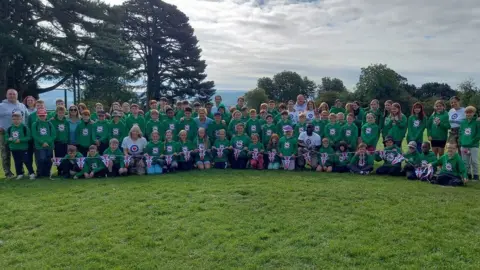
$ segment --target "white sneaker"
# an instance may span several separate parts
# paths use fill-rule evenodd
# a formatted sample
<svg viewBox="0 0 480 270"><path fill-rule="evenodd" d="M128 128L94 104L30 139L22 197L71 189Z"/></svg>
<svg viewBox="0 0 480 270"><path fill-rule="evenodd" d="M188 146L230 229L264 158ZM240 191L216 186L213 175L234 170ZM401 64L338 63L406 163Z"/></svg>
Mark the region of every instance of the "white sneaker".
<svg viewBox="0 0 480 270"><path fill-rule="evenodd" d="M18 175L16 178L16 180L20 180L25 176L23 175Z"/></svg>
<svg viewBox="0 0 480 270"><path fill-rule="evenodd" d="M36 179L36 175L34 174L30 174L29 177L30 180L35 180Z"/></svg>

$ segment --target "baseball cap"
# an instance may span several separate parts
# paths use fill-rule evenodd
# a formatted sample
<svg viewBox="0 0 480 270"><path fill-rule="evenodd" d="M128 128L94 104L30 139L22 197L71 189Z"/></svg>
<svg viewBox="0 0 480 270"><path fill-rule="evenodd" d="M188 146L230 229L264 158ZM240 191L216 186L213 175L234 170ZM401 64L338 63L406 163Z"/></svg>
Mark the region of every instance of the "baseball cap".
<svg viewBox="0 0 480 270"><path fill-rule="evenodd" d="M37 111L37 115L40 116L46 116L47 114L46 110L44 109L40 109Z"/></svg>
<svg viewBox="0 0 480 270"><path fill-rule="evenodd" d="M104 116L106 114L104 110L101 110L97 112L97 115L100 115L98 116L103 115Z"/></svg>
<svg viewBox="0 0 480 270"><path fill-rule="evenodd" d="M391 136L387 136L384 140L384 142L391 141L393 141L393 137Z"/></svg>
<svg viewBox="0 0 480 270"><path fill-rule="evenodd" d="M114 111L113 113L113 117L122 117L122 113L119 111Z"/></svg>
<svg viewBox="0 0 480 270"><path fill-rule="evenodd" d="M283 129L284 132L291 131L293 131L293 128L291 126L287 125L288 126L284 126Z"/></svg>
<svg viewBox="0 0 480 270"><path fill-rule="evenodd" d="M412 141L408 143L408 147L411 148L416 148L417 147L417 143L414 141Z"/></svg>

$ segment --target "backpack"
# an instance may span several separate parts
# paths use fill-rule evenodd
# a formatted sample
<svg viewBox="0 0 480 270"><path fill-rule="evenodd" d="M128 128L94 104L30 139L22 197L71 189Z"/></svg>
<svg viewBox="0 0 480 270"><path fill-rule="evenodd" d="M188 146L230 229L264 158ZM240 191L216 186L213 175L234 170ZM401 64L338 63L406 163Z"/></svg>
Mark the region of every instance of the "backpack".
<svg viewBox="0 0 480 270"><path fill-rule="evenodd" d="M12 127L11 125L7 130L7 135L8 133L11 138L12 136L11 131ZM27 129L25 125L23 125L23 131L25 137L27 133Z"/></svg>

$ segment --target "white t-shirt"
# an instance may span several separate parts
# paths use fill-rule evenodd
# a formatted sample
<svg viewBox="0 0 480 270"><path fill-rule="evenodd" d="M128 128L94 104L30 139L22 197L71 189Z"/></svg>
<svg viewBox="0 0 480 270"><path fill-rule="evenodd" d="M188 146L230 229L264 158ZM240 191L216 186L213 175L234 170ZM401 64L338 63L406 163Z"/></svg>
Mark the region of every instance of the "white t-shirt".
<svg viewBox="0 0 480 270"><path fill-rule="evenodd" d="M143 137L138 139L135 141L134 141L128 136L124 138L122 142L122 148L124 149L128 149L128 153L132 155L137 155L142 154L147 144L147 140Z"/></svg>
<svg viewBox="0 0 480 270"><path fill-rule="evenodd" d="M309 148L313 148L321 145L321 137L317 133L313 132L311 136L308 136L307 131L300 133L298 140L300 140L304 142L308 149Z"/></svg>
<svg viewBox="0 0 480 270"><path fill-rule="evenodd" d="M459 128L461 123L466 117L465 112L465 108L462 107L457 110L453 109L454 108L450 109L450 110L448 114L449 116L449 120L451 128Z"/></svg>
<svg viewBox="0 0 480 270"><path fill-rule="evenodd" d="M314 119L315 115L314 111L307 111L306 113L306 117L307 121L312 121Z"/></svg>
<svg viewBox="0 0 480 270"><path fill-rule="evenodd" d="M296 124L298 121L298 113L295 111L292 112L288 111L289 119L293 122L291 123Z"/></svg>

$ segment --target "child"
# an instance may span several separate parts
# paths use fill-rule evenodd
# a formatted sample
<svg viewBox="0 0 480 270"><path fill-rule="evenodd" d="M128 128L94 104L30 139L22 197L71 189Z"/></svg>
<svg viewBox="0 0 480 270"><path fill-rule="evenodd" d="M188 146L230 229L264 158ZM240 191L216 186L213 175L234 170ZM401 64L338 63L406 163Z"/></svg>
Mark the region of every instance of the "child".
<svg viewBox="0 0 480 270"><path fill-rule="evenodd" d="M270 100L268 104L268 108L267 113L271 115L273 116L271 117L276 117L274 116L278 115L278 110L276 108L276 104L274 100Z"/></svg>
<svg viewBox="0 0 480 270"><path fill-rule="evenodd" d="M397 103L393 103L391 109L390 116L385 119L386 123L385 127L388 131L387 134L392 137L393 141L394 141L395 145L401 148L402 142L405 136L406 131L408 122L406 117L401 111L401 106Z"/></svg>
<svg viewBox="0 0 480 270"><path fill-rule="evenodd" d="M341 132L341 127L336 121L336 114L332 113L331 113L329 117L329 122L326 126L325 128L325 132L322 137L329 139L329 145L334 149L336 149L336 146L338 142L339 142L342 135Z"/></svg>
<svg viewBox="0 0 480 270"><path fill-rule="evenodd" d="M173 140L173 136L172 131L168 130L167 130L165 134L165 139L164 148L160 157L164 160L163 172L176 172L174 171L178 168L177 157L180 149L179 148L178 143Z"/></svg>
<svg viewBox="0 0 480 270"><path fill-rule="evenodd" d="M262 137L261 135L262 141L265 147L267 146L270 139L273 134L277 133L276 125L273 122L273 116L271 115L267 115L266 120L266 125L265 123L262 127Z"/></svg>
<svg viewBox="0 0 480 270"><path fill-rule="evenodd" d="M109 157L109 161L107 167L107 172L106 172L108 177L112 177L123 176L127 174L128 172L127 168L125 168L124 160L124 156L122 152L119 148L119 141L114 138L109 141L109 148L108 148L104 151L104 155L106 155Z"/></svg>
<svg viewBox="0 0 480 270"><path fill-rule="evenodd" d="M282 111L280 114L281 118L277 121L277 125L276 130L279 132L283 131L285 127L294 125L293 124L292 121L289 119L289 115L288 111Z"/></svg>
<svg viewBox="0 0 480 270"><path fill-rule="evenodd" d="M287 110L289 118L289 119L294 126L298 121L298 112L295 111L295 102L293 100L289 100L287 106Z"/></svg>
<svg viewBox="0 0 480 270"><path fill-rule="evenodd" d="M422 166L426 166L431 163L435 162L437 159L437 157L434 152L431 151L431 147L430 143L426 142L425 141L422 145L422 151L420 154L419 158Z"/></svg>
<svg viewBox="0 0 480 270"><path fill-rule="evenodd" d="M467 171L469 179L472 179L476 181L479 180L478 164L478 160L480 135L480 122L476 120L475 116L476 112L476 108L472 106L467 106L469 107L465 108L466 119L461 122L460 126L459 137L459 141L461 148L461 155Z"/></svg>
<svg viewBox="0 0 480 270"><path fill-rule="evenodd" d="M146 124L145 119L144 117L140 115L140 111L139 106L138 104L132 104L131 107L131 114L127 117L125 122L127 130L130 130L134 125L138 125L143 135L144 133L145 135Z"/></svg>
<svg viewBox="0 0 480 270"><path fill-rule="evenodd" d="M297 138L293 136L293 129L291 126L287 126L283 129L284 133L284 137L281 138L279 142L279 156L282 160L284 170L287 170L291 171L295 170L295 166L297 150L298 147Z"/></svg>
<svg viewBox="0 0 480 270"><path fill-rule="evenodd" d="M15 166L17 177L16 179L19 180L24 177L23 167L24 163L26 166L31 180L35 180L35 176L32 164L32 160L28 156L28 143L31 139L30 130L22 122L23 118L20 112L17 111L12 114L12 125L6 130L5 135L5 139L12 154Z"/></svg>
<svg viewBox="0 0 480 270"><path fill-rule="evenodd" d="M79 125L77 127L75 131L76 135L76 140L78 151L84 156L86 156L89 150L88 151L89 147L93 144L92 137L93 123L90 118L90 111L88 110L83 110L82 113L82 118Z"/></svg>
<svg viewBox="0 0 480 270"><path fill-rule="evenodd" d="M178 130L185 130L187 133L187 139L192 142L195 138L197 134L198 126L194 119L192 117L192 110L189 106L184 109L184 117L179 121L178 126Z"/></svg>
<svg viewBox="0 0 480 270"><path fill-rule="evenodd" d="M354 156L351 160L349 166L349 167L351 173L363 175L367 175L373 171L374 160L373 156L368 154L367 149L367 145L364 143L360 143L358 147L357 151Z"/></svg>
<svg viewBox="0 0 480 270"><path fill-rule="evenodd" d="M97 146L93 145L88 148L89 149L88 153L85 159L85 163L83 168L81 172L76 174L74 178L74 179L79 178L81 173L85 179L87 179L94 178L106 177L106 171L107 171L104 163L100 157L97 150Z"/></svg>
<svg viewBox="0 0 480 270"><path fill-rule="evenodd" d="M430 117L427 122L427 132L428 138L431 143L432 149L436 156L441 156L444 154L444 150L448 136L448 132L450 128L450 125L448 113L445 110L445 103L441 100L437 100L434 105L435 109L434 113Z"/></svg>
<svg viewBox="0 0 480 270"><path fill-rule="evenodd" d="M335 156L333 171L334 172L340 173L344 173L349 172L349 170L348 165L349 165L352 158L352 156L348 151L349 148L347 143L343 141L339 143L339 145L338 150Z"/></svg>
<svg viewBox="0 0 480 270"><path fill-rule="evenodd" d="M391 136L387 136L384 142L385 146L384 151L380 151L376 153L375 159L378 161L384 161L384 163L381 167L377 168L376 173L378 175L402 176L401 169L401 156L402 156L400 148L394 144L394 140Z"/></svg>
<svg viewBox="0 0 480 270"><path fill-rule="evenodd" d="M147 124L151 119L152 118L151 115L153 110L156 110L158 114L157 106L158 108L158 104L156 100L150 100L149 103L149 110L145 115L145 120ZM147 133L147 134L151 135L151 133L148 133L148 130ZM158 116L157 119L158 121Z"/></svg>
<svg viewBox="0 0 480 270"><path fill-rule="evenodd" d="M247 157L248 145L250 144L250 140L248 136L244 132L245 125L242 123L236 124L236 135L233 136L231 140L231 144L230 148L232 152L230 162L232 169L245 169L247 162Z"/></svg>
<svg viewBox="0 0 480 270"><path fill-rule="evenodd" d="M45 105L44 101L39 99L40 100L37 100L35 104L36 110L36 112L31 113L28 117L27 126L32 130L33 123L37 122L38 120L38 111L41 110L45 110Z"/></svg>
<svg viewBox="0 0 480 270"><path fill-rule="evenodd" d="M182 171L188 171L193 169L193 157L192 153L195 149L196 151L194 144L190 141L188 139L188 135L187 131L183 130L181 130L179 134L178 151L178 169Z"/></svg>
<svg viewBox="0 0 480 270"><path fill-rule="evenodd" d="M298 121L296 125L295 126L294 132L294 136L298 138L298 137L302 132L306 131L307 121L306 114L304 113L300 113L298 117Z"/></svg>
<svg viewBox="0 0 480 270"><path fill-rule="evenodd" d="M240 111L242 115L241 118L242 123L246 124L249 119L250 119L249 112L248 108L246 107L242 107Z"/></svg>
<svg viewBox="0 0 480 270"><path fill-rule="evenodd" d="M426 126L426 119L424 111L424 108L422 104L417 102L413 105L411 114L408 119L408 126L407 141L409 142L413 141L416 142L417 148L417 152L421 152L421 146L423 142L423 137Z"/></svg>
<svg viewBox="0 0 480 270"><path fill-rule="evenodd" d="M251 135L251 142L249 145L248 150L248 154L250 158L250 162L249 163L251 168L254 169L263 170L264 166L264 162L263 158L264 148L263 144L260 141L258 134L257 135L256 133Z"/></svg>
<svg viewBox="0 0 480 270"><path fill-rule="evenodd" d="M179 107L177 103L177 105L175 115L176 120L179 121L180 121L180 119L184 117L184 112L187 107L189 107L189 102L186 100L183 101L181 103Z"/></svg>
<svg viewBox="0 0 480 270"><path fill-rule="evenodd" d="M56 112L53 118L50 122L51 122L56 131L56 137L54 143L54 152L56 157L64 157L67 153L67 147L69 142L70 126L68 121L65 116L66 112L66 108L62 106L58 106L56 109Z"/></svg>
<svg viewBox="0 0 480 270"><path fill-rule="evenodd" d="M311 123L314 127L314 132L318 134L319 135L323 135L324 133L324 129L325 123L321 118L321 111L317 110L316 110L314 114L314 118L311 122Z"/></svg>
<svg viewBox="0 0 480 270"><path fill-rule="evenodd" d="M382 133L382 137L385 141L385 139L388 135L389 129L385 127L388 121L389 123L390 119L386 119L389 117L391 110L393 102L394 101L388 100L384 102L384 109L382 118L383 120L379 126L380 129Z"/></svg>
<svg viewBox="0 0 480 270"><path fill-rule="evenodd" d="M149 120L145 120L147 121L146 128L146 137L149 141L151 138L151 134L155 131L156 131L160 132L162 129L162 124L159 119L160 115L158 111L159 110L153 109L149 111L150 115L149 116Z"/></svg>
<svg viewBox="0 0 480 270"><path fill-rule="evenodd" d="M346 124L345 119L345 114L341 112L340 112L336 114L337 119L337 123L342 127Z"/></svg>
<svg viewBox="0 0 480 270"><path fill-rule="evenodd" d="M116 140L121 141L127 136L127 132L125 123L121 120L122 114L120 111L114 111L112 117L113 115L113 119L109 122L108 129L109 133L108 138L109 140L114 139L118 139Z"/></svg>
<svg viewBox="0 0 480 270"><path fill-rule="evenodd" d="M382 112L379 107L379 102L377 99L373 99L370 103L370 105L369 109L365 111L363 122L362 126L363 125L367 123L368 123L367 116L368 114L372 114L374 118L375 124L377 124L377 126L380 126L381 123L383 123L383 117Z"/></svg>
<svg viewBox="0 0 480 270"><path fill-rule="evenodd" d="M124 102L122 105L122 109L123 117L125 120L129 117L131 113L130 104L128 102Z"/></svg>
<svg viewBox="0 0 480 270"><path fill-rule="evenodd" d="M278 112L276 116L274 118L274 123L276 123L277 124L282 118L281 112L286 111L286 107L287 108L285 104L284 103L280 103L278 107ZM288 118L288 111L287 113L287 120Z"/></svg>
<svg viewBox="0 0 480 270"><path fill-rule="evenodd" d="M154 174L162 174L163 172L163 168L164 164L162 159L160 157L162 152L164 148L164 145L160 139L160 133L157 131L153 131L151 135L151 139L147 145L145 149L146 155L152 158L150 166L151 167L147 169L147 173L151 175Z"/></svg>
<svg viewBox="0 0 480 270"><path fill-rule="evenodd" d="M341 100L340 99L336 99L335 102L334 106L332 106L331 110L330 108L330 113L336 114L340 112L345 113L345 109L343 108L343 104Z"/></svg>
<svg viewBox="0 0 480 270"><path fill-rule="evenodd" d="M212 146L219 137L219 131L221 130L225 130L227 129L226 122L222 120L220 112L216 112L214 115L214 122L213 122L209 124L207 129L208 137L210 138L211 142Z"/></svg>
<svg viewBox="0 0 480 270"><path fill-rule="evenodd" d="M81 170L77 163L77 158L79 158L83 157L77 150L76 146L70 145L69 145L67 149L67 153L63 158L58 168L58 176L62 176L66 179L74 177L81 172Z"/></svg>
<svg viewBox="0 0 480 270"><path fill-rule="evenodd" d="M415 170L419 167L421 166L420 153L416 150L418 149L417 144L415 141L410 141L408 144L408 152L404 155L405 159L405 163L406 163L403 169L403 171L405 174L408 180L416 180L419 178L417 178Z"/></svg>
<svg viewBox="0 0 480 270"><path fill-rule="evenodd" d="M243 98L245 97L238 97L237 99L236 110L241 111L244 106L245 99Z"/></svg>
<svg viewBox="0 0 480 270"><path fill-rule="evenodd" d="M164 139L165 134L169 129L172 133L175 140L179 131L178 123L175 117L175 113L173 109L171 107L167 106L166 111L166 118L162 123L162 127L160 133L161 140L162 139Z"/></svg>
<svg viewBox="0 0 480 270"><path fill-rule="evenodd" d="M211 168L211 164L210 162L211 158L210 153L210 140L206 133L206 131L203 127L198 129L198 134L195 140L194 146L195 148L195 159L197 168L201 170L205 169L209 169Z"/></svg>
<svg viewBox="0 0 480 270"><path fill-rule="evenodd" d="M253 134L261 134L262 130L261 129L262 123L257 117L257 113L255 109L251 109L250 112L250 118L246 123L247 130L247 134L250 136Z"/></svg>
<svg viewBox="0 0 480 270"><path fill-rule="evenodd" d="M32 130L31 130L33 137L36 151L35 152L35 157L37 164L37 177L50 177L52 162L53 154L54 140L56 137L56 130L50 122L47 122L47 112L43 109L37 110L38 121L32 124Z"/></svg>
<svg viewBox="0 0 480 270"><path fill-rule="evenodd" d="M330 140L327 138L323 138L322 141L322 145L320 148L318 156L319 164L316 169L317 172L332 172L335 158L335 154L333 149L330 145Z"/></svg>
<svg viewBox="0 0 480 270"><path fill-rule="evenodd" d="M108 122L106 119L105 111L101 110L97 112L97 121L93 124L92 133L92 139L95 145L97 146L99 154L103 154L104 151L108 148L109 136L108 126L109 126Z"/></svg>
<svg viewBox="0 0 480 270"><path fill-rule="evenodd" d="M430 164L434 167L441 166L440 172L435 181L432 181L433 184L437 184L447 186L461 186L465 185L468 181L467 174L464 164L460 156L459 157L457 146L451 143L448 143L446 149L447 147L447 153L445 154L436 161Z"/></svg>
<svg viewBox="0 0 480 270"><path fill-rule="evenodd" d="M242 123L241 116L242 118L242 114L239 110L233 112L232 117L233 117L228 126L227 135L227 136L231 138L232 137L236 134L236 125L240 123Z"/></svg>
<svg viewBox="0 0 480 270"><path fill-rule="evenodd" d="M352 152L353 152L357 149L358 137L358 128L354 122L355 118L354 114L349 114L347 117L347 123L342 126L341 131L341 140L347 143L347 149Z"/></svg>
<svg viewBox="0 0 480 270"><path fill-rule="evenodd" d="M312 100L311 100L307 102L307 110L306 114L307 122L311 123L313 120L315 116L316 111L315 106L315 102Z"/></svg>
<svg viewBox="0 0 480 270"><path fill-rule="evenodd" d="M375 123L375 119L373 114L372 113L368 113L366 117L366 121L368 121L362 126L361 135L361 141L367 145L367 149L371 154L375 151L379 138L379 133L380 133L378 125Z"/></svg>
<svg viewBox="0 0 480 270"><path fill-rule="evenodd" d="M230 143L226 138L226 130L224 129L220 129L222 130L219 130L217 139L215 141L214 146L213 144L212 149L214 152L214 158L215 168L220 169L226 169L228 166L228 157L229 153Z"/></svg>
<svg viewBox="0 0 480 270"><path fill-rule="evenodd" d="M278 155L279 151L279 136L276 134L272 134L266 148L267 152L268 168L270 170L278 170L280 167L280 160Z"/></svg>

